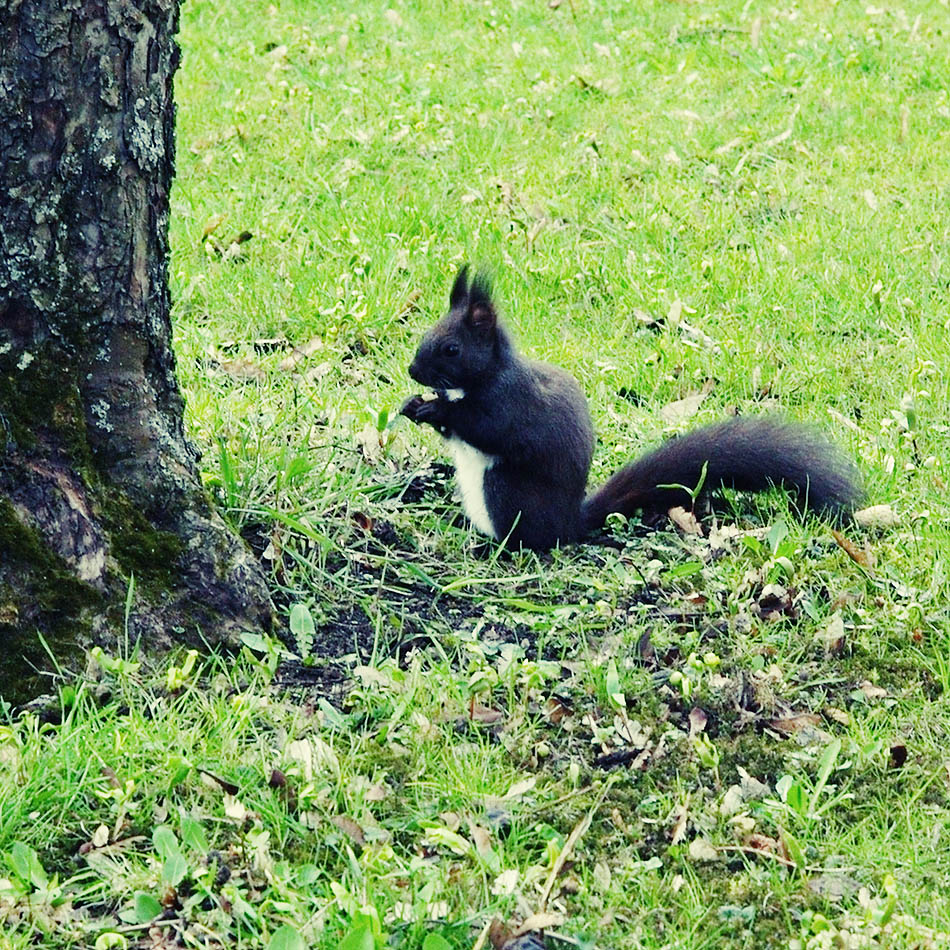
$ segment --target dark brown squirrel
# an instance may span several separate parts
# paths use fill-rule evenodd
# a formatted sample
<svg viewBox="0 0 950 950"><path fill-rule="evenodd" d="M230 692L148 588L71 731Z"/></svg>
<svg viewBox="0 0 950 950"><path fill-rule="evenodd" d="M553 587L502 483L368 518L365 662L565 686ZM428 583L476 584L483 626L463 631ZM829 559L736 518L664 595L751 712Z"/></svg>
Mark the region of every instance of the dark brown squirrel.
<svg viewBox="0 0 950 950"><path fill-rule="evenodd" d="M594 433L586 399L577 381L561 368L523 358L498 320L487 277L478 273L470 283L465 265L454 280L448 313L424 335L408 371L416 382L435 390L435 395L414 395L400 409L413 422L430 424L445 437L452 453L465 512L478 529L496 539L538 550L577 541L603 526L609 513L655 512L692 504L695 488L711 489L724 485L756 492L780 483L795 490L807 507L837 517L853 509L861 494L855 467L837 449L804 425L779 418L734 417L673 438L615 473L605 484L585 498L586 485L594 447Z"/></svg>

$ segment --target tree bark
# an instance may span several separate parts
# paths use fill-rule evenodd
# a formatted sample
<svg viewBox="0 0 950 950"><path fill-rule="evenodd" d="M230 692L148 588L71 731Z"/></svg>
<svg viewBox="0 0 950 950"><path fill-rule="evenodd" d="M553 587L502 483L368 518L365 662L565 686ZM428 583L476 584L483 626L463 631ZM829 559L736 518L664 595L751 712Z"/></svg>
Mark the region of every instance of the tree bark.
<svg viewBox="0 0 950 950"><path fill-rule="evenodd" d="M48 668L40 633L58 657L126 634L149 648L183 642L228 640L240 631L270 626L271 610L264 577L254 559L213 510L199 482L197 452L186 438L171 339L168 257L169 192L174 170L173 75L178 63L178 0L5 0L0 13L0 695L7 695L32 662ZM133 574L137 593L129 618L125 614L126 592Z"/></svg>

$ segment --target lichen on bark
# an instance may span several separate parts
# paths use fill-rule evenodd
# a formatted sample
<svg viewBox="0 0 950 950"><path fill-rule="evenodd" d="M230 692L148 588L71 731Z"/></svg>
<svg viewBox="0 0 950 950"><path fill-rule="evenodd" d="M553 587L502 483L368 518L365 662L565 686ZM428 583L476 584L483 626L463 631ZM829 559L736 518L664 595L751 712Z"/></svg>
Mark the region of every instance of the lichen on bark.
<svg viewBox="0 0 950 950"><path fill-rule="evenodd" d="M41 635L55 639L57 651L117 638L124 621L122 603L133 573L139 594L130 619L130 634L147 646L167 647L177 640L216 642L270 623L269 597L259 566L213 510L199 483L197 452L186 437L171 341L167 230L174 157L172 78L177 65L178 0L14 0L0 16L0 556L0 696L27 669Z"/></svg>

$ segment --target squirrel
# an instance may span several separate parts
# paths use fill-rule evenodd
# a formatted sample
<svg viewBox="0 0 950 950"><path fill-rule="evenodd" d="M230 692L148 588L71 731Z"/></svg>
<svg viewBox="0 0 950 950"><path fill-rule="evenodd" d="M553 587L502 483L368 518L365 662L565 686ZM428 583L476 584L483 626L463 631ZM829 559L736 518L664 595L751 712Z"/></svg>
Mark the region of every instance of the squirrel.
<svg viewBox="0 0 950 950"><path fill-rule="evenodd" d="M453 457L464 510L477 529L497 540L538 550L575 542L603 526L609 513L659 512L692 503L697 487L704 491L724 485L755 492L779 483L794 489L807 507L838 518L853 509L861 494L854 465L823 438L804 425L781 418L736 417L699 428L669 440L616 472L606 483L585 497L595 438L586 399L578 382L564 369L521 357L497 315L488 278L479 272L469 284L467 264L461 268L451 289L449 312L424 334L408 370L412 379L436 392L411 396L399 411L413 422L431 425L444 437Z"/></svg>

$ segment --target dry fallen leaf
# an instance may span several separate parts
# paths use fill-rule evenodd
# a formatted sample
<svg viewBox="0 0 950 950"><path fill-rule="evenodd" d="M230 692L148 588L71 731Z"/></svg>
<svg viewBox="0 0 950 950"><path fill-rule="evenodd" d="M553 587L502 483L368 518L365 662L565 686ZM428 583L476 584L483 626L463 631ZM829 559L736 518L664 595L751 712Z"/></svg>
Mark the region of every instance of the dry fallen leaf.
<svg viewBox="0 0 950 950"><path fill-rule="evenodd" d="M735 836L743 840L755 831L756 823L755 819L746 813L738 814L729 819L729 825Z"/></svg>
<svg viewBox="0 0 950 950"><path fill-rule="evenodd" d="M218 368L235 379L261 381L266 380L266 372L258 363L245 357L231 359L222 359L218 361Z"/></svg>
<svg viewBox="0 0 950 950"><path fill-rule="evenodd" d="M656 650L652 642L650 630L645 630L638 640L637 649L637 654L644 663L651 666L656 663Z"/></svg>
<svg viewBox="0 0 950 950"><path fill-rule="evenodd" d="M689 735L690 738L700 733L705 729L708 719L707 715L700 707L694 707L689 714L689 724L690 722Z"/></svg>
<svg viewBox="0 0 950 950"><path fill-rule="evenodd" d="M496 876L494 881L491 886L491 892L497 896L507 896L513 894L518 885L520 875L518 869L507 869Z"/></svg>
<svg viewBox="0 0 950 950"><path fill-rule="evenodd" d="M760 833L753 833L746 838L744 843L747 849L765 854L777 854L779 850L779 843L776 839Z"/></svg>
<svg viewBox="0 0 950 950"><path fill-rule="evenodd" d="M855 432L860 433L861 431L860 427L854 421L837 410L829 407L827 410L828 415L838 423L850 429Z"/></svg>
<svg viewBox="0 0 950 950"><path fill-rule="evenodd" d="M831 602L830 606L832 611L836 612L859 602L859 598L854 592L842 591L837 594Z"/></svg>
<svg viewBox="0 0 950 950"><path fill-rule="evenodd" d="M745 534L742 529L735 525L714 525L710 528L708 537L710 549L714 552L731 550L735 540L741 537Z"/></svg>
<svg viewBox="0 0 950 950"><path fill-rule="evenodd" d="M719 811L722 816L728 818L738 815L742 811L745 804L745 800L740 785L733 785L728 788L719 805Z"/></svg>
<svg viewBox="0 0 950 950"><path fill-rule="evenodd" d="M690 324L685 320L680 320L678 327L679 331L683 335L685 344L696 347L700 346L714 353L721 353L721 345L713 338L700 329ZM714 380L707 380L702 390L707 393L714 388L715 384Z"/></svg>
<svg viewBox="0 0 950 950"><path fill-rule="evenodd" d="M490 854L492 850L491 836L488 830L476 824L470 824L470 834L476 850L479 855L483 857Z"/></svg>
<svg viewBox="0 0 950 950"><path fill-rule="evenodd" d="M868 700L884 698L888 696L887 690L870 682L868 679L859 684L859 688Z"/></svg>
<svg viewBox="0 0 950 950"><path fill-rule="evenodd" d="M688 815L688 803L684 802L675 808L671 815L673 819L673 823L671 831L671 844L675 845L682 841L685 837Z"/></svg>
<svg viewBox="0 0 950 950"><path fill-rule="evenodd" d="M830 719L841 725L851 725L851 716L845 711L839 708L832 706L828 706L823 710L825 715Z"/></svg>
<svg viewBox="0 0 950 950"><path fill-rule="evenodd" d="M352 819L346 816L337 815L329 817L330 823L346 834L353 842L361 847L366 844L365 834L361 826Z"/></svg>
<svg viewBox="0 0 950 950"><path fill-rule="evenodd" d="M596 889L604 894L609 890L612 877L612 873L609 865L603 861L596 862L592 871L592 878Z"/></svg>
<svg viewBox="0 0 950 950"><path fill-rule="evenodd" d="M225 794L223 801L225 816L238 824L242 824L247 820L249 813L243 803L233 795L229 794Z"/></svg>
<svg viewBox="0 0 950 950"><path fill-rule="evenodd" d="M313 337L307 342L295 347L288 356L283 359L279 365L280 370L286 372L294 370L311 356L324 348L324 341L319 337Z"/></svg>
<svg viewBox="0 0 950 950"><path fill-rule="evenodd" d="M517 938L533 931L540 931L554 927L560 926L564 923L565 918L562 914L546 912L544 913L536 913L529 916L512 934L513 938Z"/></svg>
<svg viewBox="0 0 950 950"><path fill-rule="evenodd" d="M742 790L743 797L748 801L764 798L770 791L769 786L752 776L743 768L740 765L736 770L740 776L740 786Z"/></svg>
<svg viewBox="0 0 950 950"><path fill-rule="evenodd" d="M718 146L714 150L714 154L719 155L723 155L744 144L744 139L738 137L730 140L730 141Z"/></svg>
<svg viewBox="0 0 950 950"><path fill-rule="evenodd" d="M839 655L844 649L846 642L846 637L844 623L840 613L835 612L819 635L821 641L827 655Z"/></svg>
<svg viewBox="0 0 950 950"><path fill-rule="evenodd" d="M699 536L703 536L703 528L692 511L688 511L681 506L676 506L668 510L668 515L673 522L680 530L684 535Z"/></svg>
<svg viewBox="0 0 950 950"><path fill-rule="evenodd" d="M381 457L383 449L382 437L375 423L367 421L357 437L357 443L365 460L369 463L375 463Z"/></svg>
<svg viewBox="0 0 950 950"><path fill-rule="evenodd" d="M826 900L836 902L856 896L860 890L859 882L848 876L842 870L834 869L821 874L817 877L809 878L807 883L810 890Z"/></svg>
<svg viewBox="0 0 950 950"><path fill-rule="evenodd" d="M469 711L470 719L474 722L485 724L492 724L501 721L504 717L504 713L498 710L487 707L472 700L470 704Z"/></svg>
<svg viewBox="0 0 950 950"><path fill-rule="evenodd" d="M855 563L869 570L873 569L874 565L874 559L872 551L867 546L863 549L859 548L842 533L836 529L832 529L832 534L836 542Z"/></svg>
<svg viewBox="0 0 950 950"><path fill-rule="evenodd" d="M689 856L691 860L696 861L707 862L716 860L718 856L718 850L703 838L699 837L691 842L688 849Z"/></svg>
<svg viewBox="0 0 950 950"><path fill-rule="evenodd" d="M898 515L890 505L882 504L868 507L854 512L854 520L863 527L896 527L900 522Z"/></svg>
<svg viewBox="0 0 950 950"><path fill-rule="evenodd" d="M211 249L225 260L232 260L243 255L243 249L242 245L253 238L252 232L244 230L229 240L219 242L215 236L209 232L203 239L207 247Z"/></svg>
<svg viewBox="0 0 950 950"><path fill-rule="evenodd" d="M558 724L567 718L573 716L573 710L567 702L556 696L551 696L547 701L544 708L544 713L547 719L553 724Z"/></svg>
<svg viewBox="0 0 950 950"><path fill-rule="evenodd" d="M819 715L811 713L802 713L786 717L774 719L767 724L775 730L786 735L791 735L804 730L810 727L819 727L822 721Z"/></svg>
<svg viewBox="0 0 950 950"><path fill-rule="evenodd" d="M905 104L901 106L900 114L899 141L904 141L908 138L911 112L909 106Z"/></svg>
<svg viewBox="0 0 950 950"><path fill-rule="evenodd" d="M311 781L316 773L329 772L337 776L340 771L339 759L332 747L317 736L312 736L308 738L295 740L287 744L285 751L285 756L299 767L301 777L306 781Z"/></svg>
<svg viewBox="0 0 950 950"><path fill-rule="evenodd" d="M662 421L669 425L677 424L694 416L707 397L709 392L701 392L690 395L679 400L675 400L660 408L659 415Z"/></svg>
<svg viewBox="0 0 950 950"><path fill-rule="evenodd" d="M537 776L533 776L513 784L502 798L508 800L520 797L533 789L537 783Z"/></svg>
<svg viewBox="0 0 950 950"><path fill-rule="evenodd" d="M334 366L330 361L324 361L316 366L308 368L304 375L305 380L310 383L313 383L330 373Z"/></svg>

